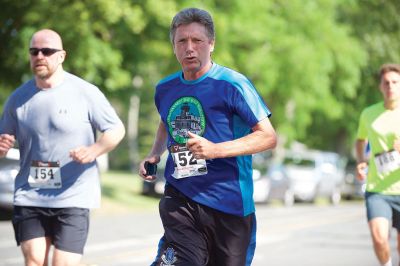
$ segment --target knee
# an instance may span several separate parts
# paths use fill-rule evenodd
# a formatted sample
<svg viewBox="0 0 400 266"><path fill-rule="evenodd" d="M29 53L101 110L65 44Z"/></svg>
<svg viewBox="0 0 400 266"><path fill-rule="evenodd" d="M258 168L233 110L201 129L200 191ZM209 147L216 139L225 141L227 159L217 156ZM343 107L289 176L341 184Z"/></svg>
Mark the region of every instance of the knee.
<svg viewBox="0 0 400 266"><path fill-rule="evenodd" d="M380 249L383 249L387 247L389 242L387 237L386 237L379 235L375 235L373 238L373 242L374 246Z"/></svg>
<svg viewBox="0 0 400 266"><path fill-rule="evenodd" d="M27 266L46 266L48 263L47 252L39 252L38 250L27 247L23 245L22 246L22 252L24 256L25 264Z"/></svg>
<svg viewBox="0 0 400 266"><path fill-rule="evenodd" d="M37 254L24 254L25 264L27 266L46 266L48 265L47 258Z"/></svg>

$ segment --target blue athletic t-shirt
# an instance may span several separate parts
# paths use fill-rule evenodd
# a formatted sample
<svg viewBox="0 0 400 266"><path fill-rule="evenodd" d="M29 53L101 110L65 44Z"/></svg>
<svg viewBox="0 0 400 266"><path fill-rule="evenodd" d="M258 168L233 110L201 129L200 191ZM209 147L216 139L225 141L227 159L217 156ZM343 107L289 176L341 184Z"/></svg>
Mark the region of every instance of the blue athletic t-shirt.
<svg viewBox="0 0 400 266"><path fill-rule="evenodd" d="M252 84L244 75L222 66L213 62L212 68L199 79L191 81L184 80L182 71L175 73L160 81L156 88L155 103L168 132L168 148L176 144L185 145L187 137L187 130L203 137L212 142L219 143L240 138L250 133L252 128L260 121L269 117L271 113ZM226 213L242 216L246 216L254 211L252 171L252 155L206 160L207 174L176 179L172 175L174 171L174 162L170 153L166 164L165 175L166 181L187 196L197 202Z"/></svg>

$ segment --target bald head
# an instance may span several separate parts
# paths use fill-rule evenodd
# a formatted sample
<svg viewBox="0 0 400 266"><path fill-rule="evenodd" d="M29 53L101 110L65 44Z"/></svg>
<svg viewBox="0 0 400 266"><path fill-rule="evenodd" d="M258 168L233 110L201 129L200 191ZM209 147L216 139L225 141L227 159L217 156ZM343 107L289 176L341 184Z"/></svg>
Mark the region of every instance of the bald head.
<svg viewBox="0 0 400 266"><path fill-rule="evenodd" d="M63 50L62 41L60 35L56 32L52 30L48 29L44 29L37 32L33 35L30 43L30 47L36 47L40 48L44 47L58 49Z"/></svg>

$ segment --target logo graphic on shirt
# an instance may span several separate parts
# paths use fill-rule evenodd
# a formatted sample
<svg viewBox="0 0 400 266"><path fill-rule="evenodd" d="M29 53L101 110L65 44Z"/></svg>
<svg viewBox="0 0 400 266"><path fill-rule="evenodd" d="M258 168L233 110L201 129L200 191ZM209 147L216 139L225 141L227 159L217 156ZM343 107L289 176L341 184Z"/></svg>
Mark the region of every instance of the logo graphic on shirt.
<svg viewBox="0 0 400 266"><path fill-rule="evenodd" d="M204 114L203 109L200 103L196 98L192 97L182 97L175 102L170 108L167 119L168 126L170 134L177 143L182 144L186 143L188 136L189 131L193 133L201 136L204 132L205 126L205 118Z"/></svg>
<svg viewBox="0 0 400 266"><path fill-rule="evenodd" d="M169 247L164 251L164 253L161 257L162 261L160 265L163 266L174 266L174 264L177 260L176 256L175 255L176 253L174 249Z"/></svg>

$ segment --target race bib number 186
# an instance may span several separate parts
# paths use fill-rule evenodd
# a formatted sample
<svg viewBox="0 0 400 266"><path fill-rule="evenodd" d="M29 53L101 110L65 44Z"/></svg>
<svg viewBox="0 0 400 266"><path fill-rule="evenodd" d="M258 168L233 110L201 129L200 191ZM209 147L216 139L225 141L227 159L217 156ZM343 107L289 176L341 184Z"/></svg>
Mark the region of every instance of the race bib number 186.
<svg viewBox="0 0 400 266"><path fill-rule="evenodd" d="M390 150L392 151L385 152L375 155L374 160L375 158L375 162L378 172L381 174L387 174L400 168L400 156L399 152L395 150Z"/></svg>

